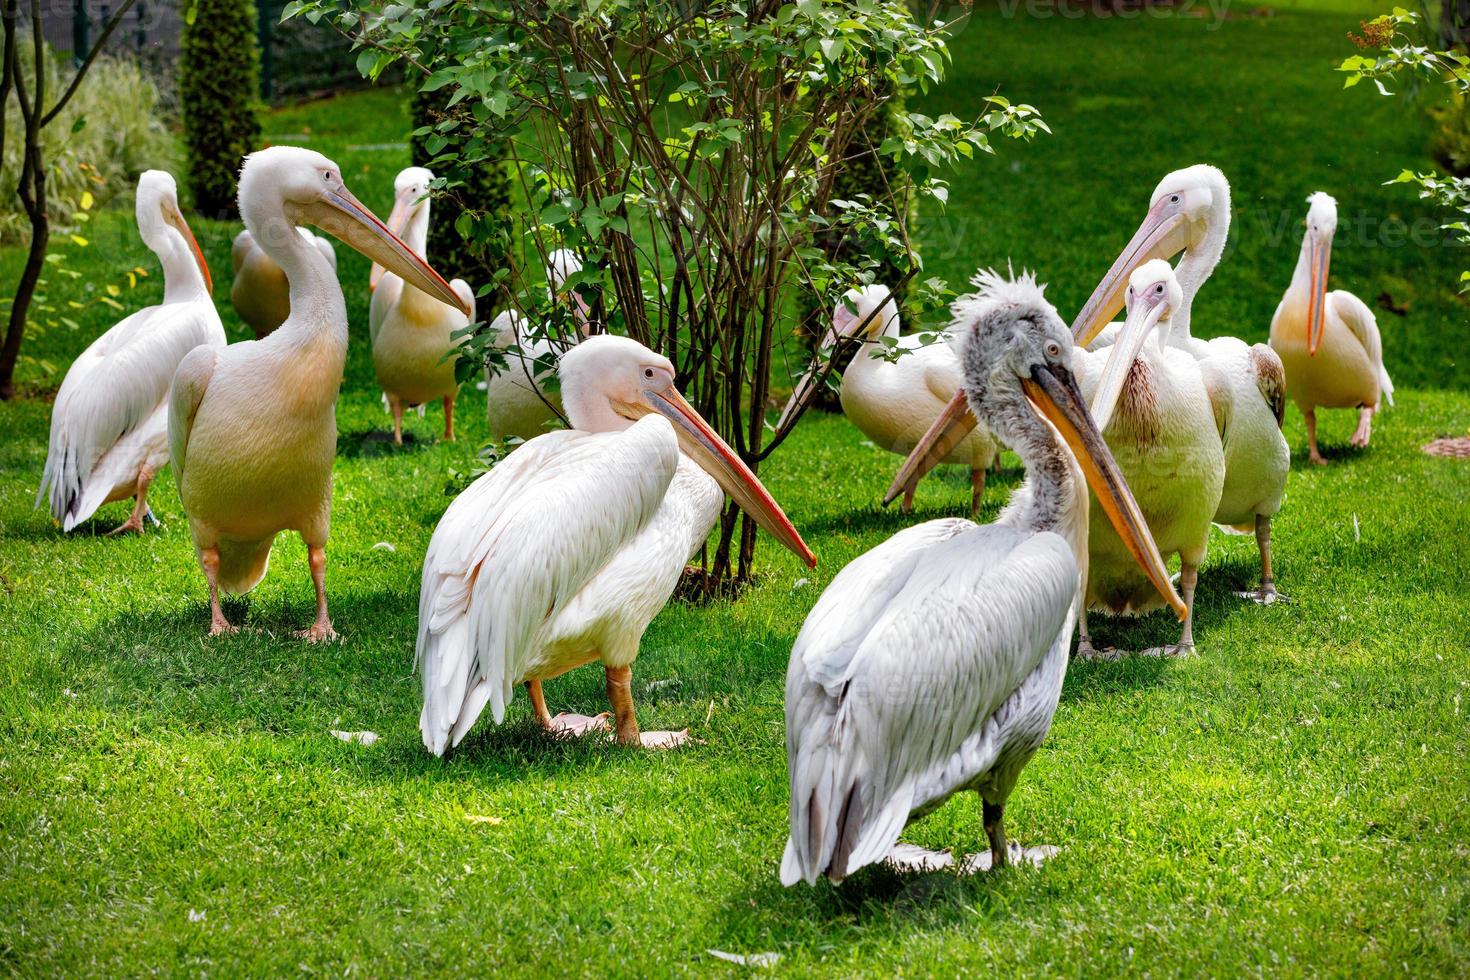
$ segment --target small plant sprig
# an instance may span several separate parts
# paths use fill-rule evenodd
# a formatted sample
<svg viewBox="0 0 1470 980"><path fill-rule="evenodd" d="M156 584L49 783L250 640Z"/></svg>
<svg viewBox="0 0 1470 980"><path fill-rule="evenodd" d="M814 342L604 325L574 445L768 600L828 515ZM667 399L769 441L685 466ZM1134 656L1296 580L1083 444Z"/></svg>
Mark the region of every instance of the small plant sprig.
<svg viewBox="0 0 1470 980"><path fill-rule="evenodd" d="M1396 6L1392 12L1362 23L1362 35L1349 33L1349 37L1361 50L1378 49L1375 55L1354 55L1344 60L1337 70L1346 73L1344 88L1351 88L1365 79L1371 80L1382 96L1394 96L1385 81L1398 83L1406 76L1411 90L1421 84L1442 82L1456 98L1470 97L1470 58L1460 52L1439 50L1418 41L1414 35L1422 33L1421 15ZM1417 184L1420 199L1429 200L1458 217L1440 226L1463 244L1470 244L1470 179L1442 176L1433 171L1422 173L1406 169L1385 184ZM1460 275L1461 292L1470 292L1470 270Z"/></svg>

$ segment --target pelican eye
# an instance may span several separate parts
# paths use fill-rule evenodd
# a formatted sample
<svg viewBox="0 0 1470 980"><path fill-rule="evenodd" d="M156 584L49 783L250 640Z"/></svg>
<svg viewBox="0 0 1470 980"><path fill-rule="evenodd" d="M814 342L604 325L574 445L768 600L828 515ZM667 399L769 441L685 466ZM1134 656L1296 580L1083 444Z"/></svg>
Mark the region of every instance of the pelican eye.
<svg viewBox="0 0 1470 980"><path fill-rule="evenodd" d="M1170 201L1172 203L1178 203L1180 199L1179 194L1175 194L1171 196Z"/></svg>
<svg viewBox="0 0 1470 980"><path fill-rule="evenodd" d="M652 368L645 368L643 373L644 373L645 378L650 379L654 378L654 372Z"/></svg>
<svg viewBox="0 0 1470 980"><path fill-rule="evenodd" d="M1061 353L1061 348L1059 344L1054 341L1049 341L1045 346L1045 351L1048 357L1058 357Z"/></svg>

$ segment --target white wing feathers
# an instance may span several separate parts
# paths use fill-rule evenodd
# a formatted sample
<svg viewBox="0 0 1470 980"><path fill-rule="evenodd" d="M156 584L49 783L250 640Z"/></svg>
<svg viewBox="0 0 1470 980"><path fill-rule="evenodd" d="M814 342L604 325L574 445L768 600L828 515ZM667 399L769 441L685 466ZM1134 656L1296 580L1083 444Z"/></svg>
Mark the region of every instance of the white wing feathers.
<svg viewBox="0 0 1470 980"><path fill-rule="evenodd" d="M989 720L1039 664L1068 624L1079 581L1076 559L1061 537L1048 534L1031 536L1007 527L952 520L931 522L908 529L846 567L819 600L796 642L787 679L788 762L792 796L791 833L780 873L785 884L830 873L838 879L885 856L914 812L936 803L989 771L1006 742Z"/></svg>
<svg viewBox="0 0 1470 980"><path fill-rule="evenodd" d="M1370 362L1376 367L1382 395L1392 407L1394 387L1384 364L1381 337L1374 315L1369 307L1353 294L1344 290L1335 290L1328 295L1329 302L1363 347Z"/></svg>
<svg viewBox="0 0 1470 980"><path fill-rule="evenodd" d="M426 554L420 600L417 662L423 674L424 706L420 724L426 746L437 755L460 742L488 702L498 724L532 657L540 632L616 552L636 536L658 510L677 467L679 449L671 425L659 416L648 416L621 433L552 432L529 441L455 499L437 526Z"/></svg>
<svg viewBox="0 0 1470 980"><path fill-rule="evenodd" d="M223 345L226 340L217 314L208 303L176 303L143 309L122 320L90 345L69 369L53 406L49 450L37 503L49 496L52 514L68 531L92 514L111 488L89 485L97 463L112 446L155 413L167 398L174 373L181 359L195 347L206 344Z"/></svg>

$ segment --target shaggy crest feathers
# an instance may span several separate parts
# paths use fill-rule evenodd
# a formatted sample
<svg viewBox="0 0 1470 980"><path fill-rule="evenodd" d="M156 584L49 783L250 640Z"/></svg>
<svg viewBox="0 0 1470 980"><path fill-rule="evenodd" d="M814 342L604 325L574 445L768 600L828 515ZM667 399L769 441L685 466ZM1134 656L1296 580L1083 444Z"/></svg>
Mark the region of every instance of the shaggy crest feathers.
<svg viewBox="0 0 1470 980"><path fill-rule="evenodd" d="M1023 270L1018 276L1008 264L1007 274L1003 275L996 269L983 269L976 272L970 282L978 289L973 293L962 295L952 302L951 309L955 327L972 321L992 307L1012 307L1035 304L1047 304L1044 294L1045 284L1037 284L1034 272Z"/></svg>
<svg viewBox="0 0 1470 980"><path fill-rule="evenodd" d="M1319 205L1330 207L1336 210L1337 204L1336 199L1325 192L1318 191L1313 193L1306 199L1310 209Z"/></svg>

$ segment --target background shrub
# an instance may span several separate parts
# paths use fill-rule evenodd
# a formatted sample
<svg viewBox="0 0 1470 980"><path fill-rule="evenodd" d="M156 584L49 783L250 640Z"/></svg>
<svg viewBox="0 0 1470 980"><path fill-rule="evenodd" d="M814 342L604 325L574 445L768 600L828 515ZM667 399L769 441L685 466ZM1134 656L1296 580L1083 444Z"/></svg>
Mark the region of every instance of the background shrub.
<svg viewBox="0 0 1470 980"><path fill-rule="evenodd" d="M512 189L509 169L504 160L495 159L455 168L455 175L464 183L447 189L446 196L436 199L430 211L429 250L434 266L448 278L462 278L477 292L510 263L509 230ZM435 158L455 153L452 139L434 153L429 146L434 134L417 130L431 129L445 119L452 90L447 88L431 92L413 91L410 100L410 113L415 132L411 139L412 164L435 169L436 176L451 176L445 167L434 168ZM467 222L494 227L494 234L470 242L455 225L463 214ZM477 319L489 319L500 302L493 293L477 299Z"/></svg>
<svg viewBox="0 0 1470 980"><path fill-rule="evenodd" d="M259 59L255 5L249 0L198 0L194 20L183 28L179 66L179 93L188 152L188 178L196 209L210 217L235 216L238 173L242 157L257 147L260 129L257 113L259 82Z"/></svg>
<svg viewBox="0 0 1470 980"><path fill-rule="evenodd" d="M49 163L47 182L50 213L59 226L67 224L85 191L101 202L132 187L139 173L150 168L177 170L178 145L160 115L158 87L133 60L103 55L94 64L71 101L43 133L44 156ZM7 139L0 165L0 242L11 243L27 240L30 226L17 195L23 145L18 101L12 95L5 106ZM43 67L48 93L60 92L73 74L68 63L47 49ZM17 45L17 55L28 78L32 54L30 45Z"/></svg>

